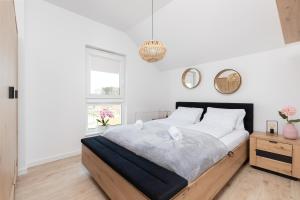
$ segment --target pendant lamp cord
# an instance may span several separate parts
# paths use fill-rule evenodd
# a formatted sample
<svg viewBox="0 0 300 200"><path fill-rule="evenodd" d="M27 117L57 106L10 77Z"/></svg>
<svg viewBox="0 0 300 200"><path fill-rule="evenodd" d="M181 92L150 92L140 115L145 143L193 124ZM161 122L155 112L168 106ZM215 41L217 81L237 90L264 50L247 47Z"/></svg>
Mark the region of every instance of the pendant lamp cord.
<svg viewBox="0 0 300 200"><path fill-rule="evenodd" d="M154 24L153 20L154 22L153 17L154 13L154 9L153 6L154 8L153 3L154 5L153 0L152 1L152 41L154 38Z"/></svg>

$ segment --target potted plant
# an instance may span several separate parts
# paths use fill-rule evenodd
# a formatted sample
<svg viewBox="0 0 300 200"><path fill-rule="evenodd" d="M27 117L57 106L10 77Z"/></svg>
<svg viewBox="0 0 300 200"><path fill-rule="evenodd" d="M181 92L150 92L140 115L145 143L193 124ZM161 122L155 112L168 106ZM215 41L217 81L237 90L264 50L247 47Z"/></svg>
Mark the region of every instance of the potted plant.
<svg viewBox="0 0 300 200"><path fill-rule="evenodd" d="M113 113L109 110L108 109L104 109L99 112L99 119L96 119L98 123L98 129L101 131L103 131L107 129L108 128L110 119L114 118L114 117Z"/></svg>
<svg viewBox="0 0 300 200"><path fill-rule="evenodd" d="M288 122L283 126L283 136L288 139L297 139L299 136L298 131L294 124L300 122L300 119L290 119L290 117L295 115L297 111L296 112L296 108L291 106L287 106L279 111L279 115Z"/></svg>

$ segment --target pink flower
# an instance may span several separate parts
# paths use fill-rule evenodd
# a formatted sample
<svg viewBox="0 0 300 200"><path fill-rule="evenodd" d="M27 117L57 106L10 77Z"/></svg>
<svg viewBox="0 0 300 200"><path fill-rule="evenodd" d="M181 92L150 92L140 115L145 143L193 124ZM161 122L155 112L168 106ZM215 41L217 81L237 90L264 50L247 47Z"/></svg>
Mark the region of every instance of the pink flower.
<svg viewBox="0 0 300 200"><path fill-rule="evenodd" d="M113 118L114 116L112 112L108 112L110 113L107 113L107 115L109 118Z"/></svg>
<svg viewBox="0 0 300 200"><path fill-rule="evenodd" d="M295 107L289 106L286 107L281 110L281 113L287 116L294 116L295 115L297 111Z"/></svg>
<svg viewBox="0 0 300 200"><path fill-rule="evenodd" d="M105 114L100 112L100 118L103 119L105 118Z"/></svg>
<svg viewBox="0 0 300 200"><path fill-rule="evenodd" d="M107 117L109 118L113 118L114 117L113 113L109 110L108 109L104 109L102 110L101 110L99 114L100 114L100 118L103 119Z"/></svg>

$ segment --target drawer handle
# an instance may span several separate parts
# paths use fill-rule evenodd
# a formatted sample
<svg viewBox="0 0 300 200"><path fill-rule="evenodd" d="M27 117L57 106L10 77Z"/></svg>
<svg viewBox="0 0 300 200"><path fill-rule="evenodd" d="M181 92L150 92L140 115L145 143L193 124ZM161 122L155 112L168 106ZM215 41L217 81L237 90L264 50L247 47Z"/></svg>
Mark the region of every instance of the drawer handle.
<svg viewBox="0 0 300 200"><path fill-rule="evenodd" d="M279 142L275 141L268 141L271 143L277 144Z"/></svg>

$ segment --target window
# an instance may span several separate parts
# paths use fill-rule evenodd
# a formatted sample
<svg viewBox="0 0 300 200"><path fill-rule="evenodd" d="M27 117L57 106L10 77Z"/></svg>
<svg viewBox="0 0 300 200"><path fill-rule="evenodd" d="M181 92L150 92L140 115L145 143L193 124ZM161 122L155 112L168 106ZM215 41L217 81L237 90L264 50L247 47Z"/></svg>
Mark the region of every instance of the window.
<svg viewBox="0 0 300 200"><path fill-rule="evenodd" d="M87 127L88 131L94 132L97 126L97 122L96 119L99 118L99 114L100 110L107 109L113 112L114 118L110 120L110 125L118 125L123 123L124 115L123 109L124 105L124 92L125 60L124 56L95 49L87 47L86 51L87 79Z"/></svg>
<svg viewBox="0 0 300 200"><path fill-rule="evenodd" d="M90 94L94 94L102 96L108 95L111 96L116 96L120 95L119 78L119 74L117 73L102 72L98 71L91 70L90 73Z"/></svg>
<svg viewBox="0 0 300 200"><path fill-rule="evenodd" d="M88 129L90 130L95 129L96 125L97 127L97 123L96 119L98 118L100 110L104 109L104 108L108 109L113 112L114 116L114 118L110 120L110 125L118 125L122 124L122 111L121 113L122 108L122 104L88 104Z"/></svg>

